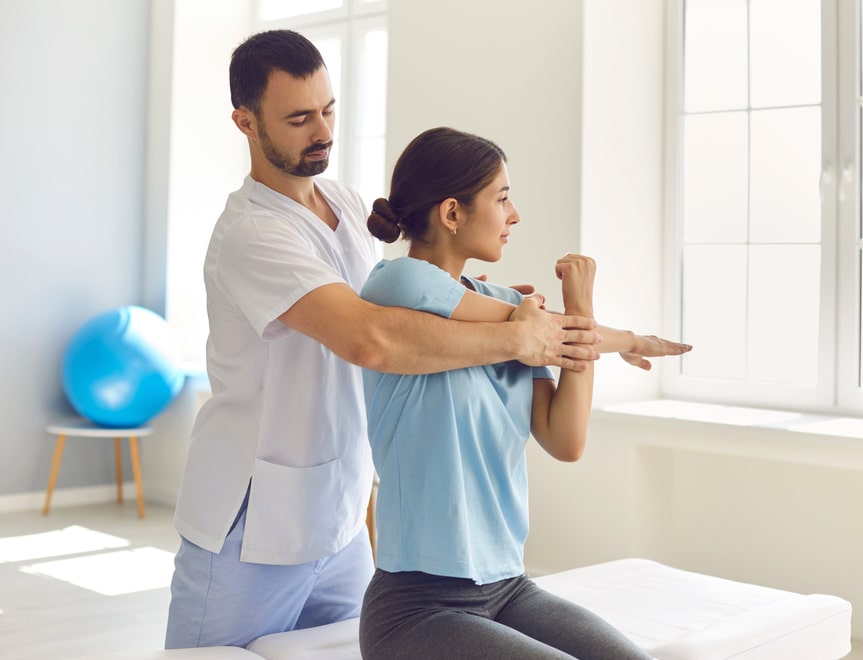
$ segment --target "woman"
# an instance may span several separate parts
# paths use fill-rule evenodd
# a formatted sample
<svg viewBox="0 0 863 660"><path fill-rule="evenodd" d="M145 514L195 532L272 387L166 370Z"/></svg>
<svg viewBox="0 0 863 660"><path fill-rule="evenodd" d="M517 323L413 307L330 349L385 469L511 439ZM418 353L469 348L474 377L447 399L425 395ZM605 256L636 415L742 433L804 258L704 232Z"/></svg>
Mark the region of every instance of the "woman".
<svg viewBox="0 0 863 660"><path fill-rule="evenodd" d="M370 440L379 477L377 570L364 599L360 629L361 648L365 658L640 658L649 657L605 621L574 604L542 591L523 574L523 547L528 528L525 446L531 432L544 449L560 460L577 461L584 448L593 387L593 365L581 372L563 371L557 384L550 370L511 362L420 376L404 376L363 371ZM390 243L401 236L411 242L408 257L378 263L363 289L362 296L378 304L408 307L465 321L506 321L522 296L515 291L462 275L466 259L497 261L519 216L510 199L504 152L488 140L447 128L436 128L417 136L400 156L393 173L390 198L376 200L367 225L375 236ZM648 369L647 357L684 353L689 346L597 326L597 335L584 338L602 352L621 352L629 362ZM565 313L592 318L593 260L568 253L556 263Z"/></svg>

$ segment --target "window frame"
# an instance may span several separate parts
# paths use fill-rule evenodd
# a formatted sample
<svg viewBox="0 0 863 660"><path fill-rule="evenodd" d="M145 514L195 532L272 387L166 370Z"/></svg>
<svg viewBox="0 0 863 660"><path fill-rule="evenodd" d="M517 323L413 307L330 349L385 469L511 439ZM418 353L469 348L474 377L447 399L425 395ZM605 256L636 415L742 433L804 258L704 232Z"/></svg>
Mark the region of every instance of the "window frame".
<svg viewBox="0 0 863 660"><path fill-rule="evenodd" d="M863 413L863 390L861 386L860 256L862 244L860 238L860 56L860 0L844 4L834 0L821 0L822 28L822 169L820 185L821 199L821 273L817 386L812 388L687 376L682 373L682 362L664 363L659 387L663 398L820 412ZM664 272L663 319L670 336L683 336L682 317L683 296L682 263L683 240L682 205L683 108L685 0L668 0L666 50L666 116ZM842 359L850 349L858 355L856 360ZM716 310L717 323L722 321L722 310Z"/></svg>

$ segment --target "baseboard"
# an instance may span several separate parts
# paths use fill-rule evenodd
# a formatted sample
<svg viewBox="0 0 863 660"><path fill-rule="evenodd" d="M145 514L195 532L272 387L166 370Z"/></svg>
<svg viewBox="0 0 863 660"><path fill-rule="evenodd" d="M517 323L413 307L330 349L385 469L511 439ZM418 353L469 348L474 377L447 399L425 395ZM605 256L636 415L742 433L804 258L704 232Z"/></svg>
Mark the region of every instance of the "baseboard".
<svg viewBox="0 0 863 660"><path fill-rule="evenodd" d="M51 500L51 509L58 508L112 502L116 501L117 495L116 484L102 484L93 486L62 488L54 489ZM31 492L0 495L0 513L5 513L31 511L41 511L45 501L45 490ZM134 482L125 482L123 486L123 495L124 501L134 502L136 497Z"/></svg>
<svg viewBox="0 0 863 660"><path fill-rule="evenodd" d="M162 505L172 508L176 505L178 494L175 487L165 486L155 482L147 482L144 486L144 494L146 502Z"/></svg>

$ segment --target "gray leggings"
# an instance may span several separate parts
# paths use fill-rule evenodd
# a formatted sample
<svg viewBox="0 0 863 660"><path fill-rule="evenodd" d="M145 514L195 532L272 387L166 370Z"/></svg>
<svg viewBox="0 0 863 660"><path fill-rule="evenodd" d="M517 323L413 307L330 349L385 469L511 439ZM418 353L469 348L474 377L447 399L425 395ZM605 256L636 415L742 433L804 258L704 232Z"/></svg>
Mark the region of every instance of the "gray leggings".
<svg viewBox="0 0 863 660"><path fill-rule="evenodd" d="M524 575L480 586L468 579L435 576L419 572L390 573L377 569L365 594L360 623L360 647L365 660L428 659L461 660L486 658L492 660L546 658L577 658L581 660L650 660L649 656L604 620L579 606L542 590Z"/></svg>

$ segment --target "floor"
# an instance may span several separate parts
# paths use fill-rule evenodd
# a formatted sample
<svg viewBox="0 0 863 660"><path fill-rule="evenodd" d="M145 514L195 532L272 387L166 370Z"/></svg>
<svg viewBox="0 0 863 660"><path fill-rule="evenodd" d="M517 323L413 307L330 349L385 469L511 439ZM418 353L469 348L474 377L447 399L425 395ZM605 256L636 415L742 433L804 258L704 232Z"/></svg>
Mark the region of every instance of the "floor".
<svg viewBox="0 0 863 660"><path fill-rule="evenodd" d="M81 507L53 508L46 517L37 511L0 514L0 658L57 660L89 655L151 650L163 648L173 556L178 546L178 537L171 524L172 510L148 503L145 518L139 520L134 500L123 504L111 503Z"/></svg>
<svg viewBox="0 0 863 660"><path fill-rule="evenodd" d="M172 510L148 503L145 519L138 519L134 502L53 509L47 517L36 511L0 514L0 658L12 660L65 660L90 654L107 654L160 649L164 638L173 555L178 545L178 538L171 524ZM846 660L863 660L863 643L858 642Z"/></svg>

